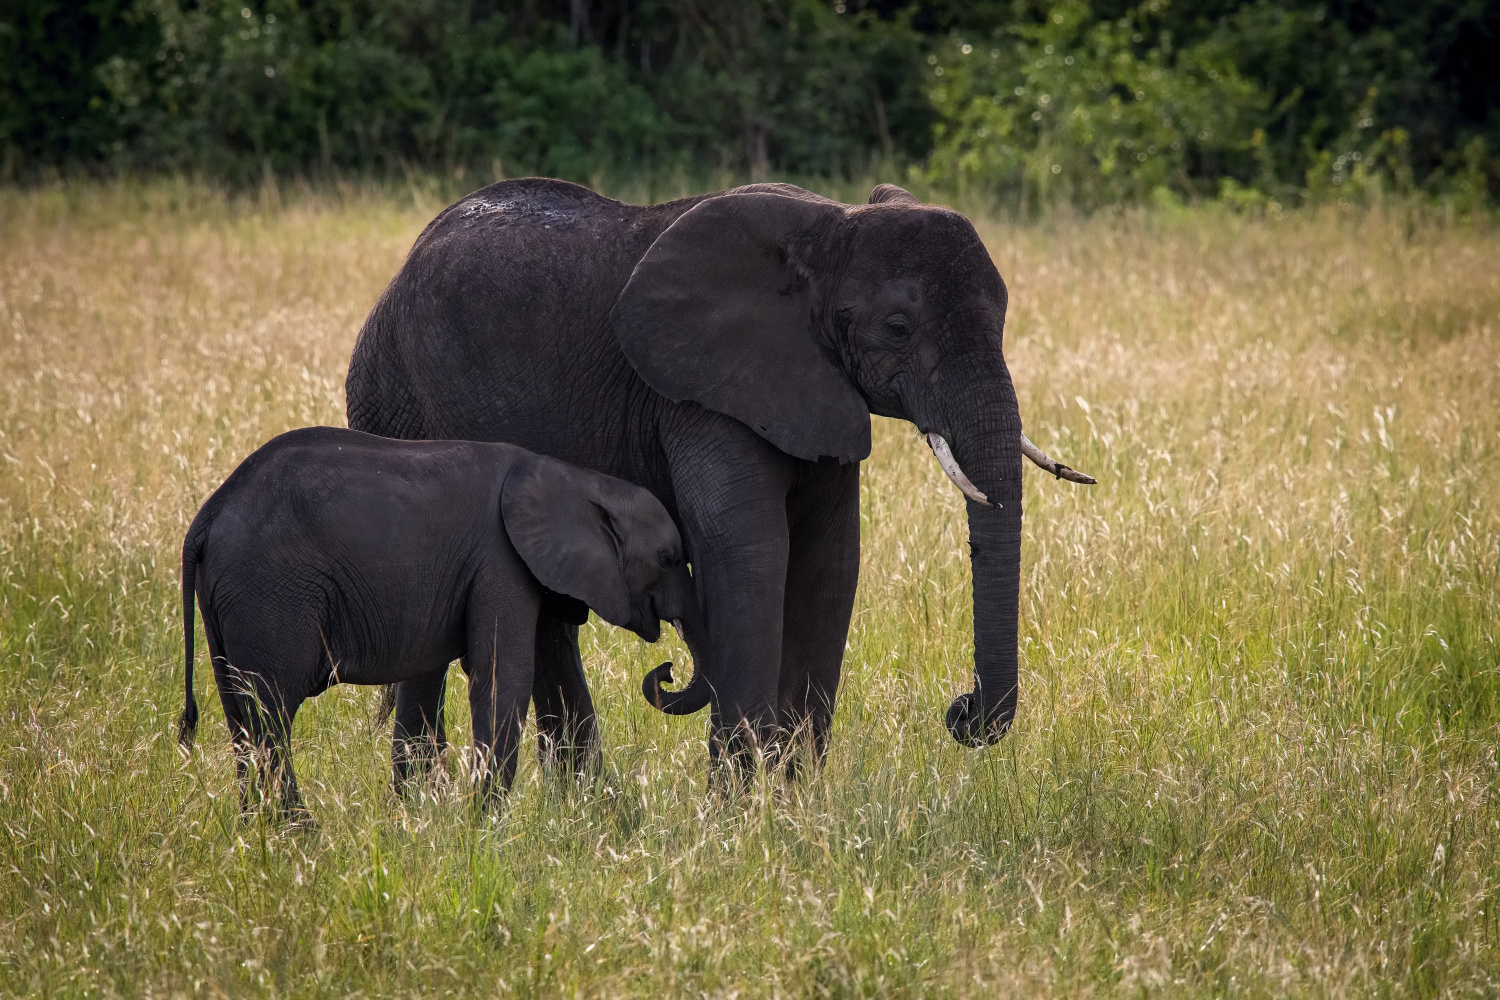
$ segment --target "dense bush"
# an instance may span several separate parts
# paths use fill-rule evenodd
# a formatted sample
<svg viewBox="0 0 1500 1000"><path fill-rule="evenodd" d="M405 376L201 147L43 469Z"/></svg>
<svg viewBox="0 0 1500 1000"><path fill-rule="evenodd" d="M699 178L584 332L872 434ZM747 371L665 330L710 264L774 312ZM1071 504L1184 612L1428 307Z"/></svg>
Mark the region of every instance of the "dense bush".
<svg viewBox="0 0 1500 1000"><path fill-rule="evenodd" d="M116 52L97 67L98 94L89 98L99 115L115 124L114 142L106 147L66 149L70 158L152 169L202 170L231 178L260 171L383 170L405 166L436 168L500 158L508 170L581 176L648 156L663 129L651 96L596 48L518 41L501 13L477 14L465 0L418 0L313 3L279 0L247 6L240 0L139 0L129 14L153 27L151 52ZM25 152L42 159L55 151L43 145Z"/></svg>
<svg viewBox="0 0 1500 1000"><path fill-rule="evenodd" d="M1485 203L1500 185L1500 3L1488 0L1412 4L1395 0L1146 0L873 0L233 0L13 0L0 15L0 156L6 178L34 177L54 170L193 172L238 182L275 174L479 170L495 174L545 173L586 181L617 173L716 170L749 175L846 175L901 169L938 186L993 192L1024 210L1063 201L1094 207L1153 197L1221 197L1245 205L1393 191L1436 193L1465 208Z"/></svg>
<svg viewBox="0 0 1500 1000"><path fill-rule="evenodd" d="M815 0L743 5L693 1L620 3L612 19L569 16L588 4L550 12L537 3L487 4L479 0L96 0L82 8L47 0L21 0L19 12L0 22L0 136L10 174L71 165L202 171L234 180L270 171L445 169L472 164L513 173L545 173L585 180L602 172L702 165L738 170L835 174L868 169L870 156L920 157L931 133L932 114L919 71L923 42L904 16L844 15Z"/></svg>
<svg viewBox="0 0 1500 1000"><path fill-rule="evenodd" d="M1063 2L1038 23L1012 26L1009 35L977 48L960 37L942 51L929 56L935 81L931 94L941 116L929 171L934 179L1017 190L1022 206L1064 199L1094 205L1134 199L1161 188L1200 192L1211 178L1252 172L1250 135L1265 113L1266 94L1239 73L1231 58L1212 40L1175 52L1168 39L1141 51L1143 17L1138 11L1114 21L1094 21L1082 2Z"/></svg>

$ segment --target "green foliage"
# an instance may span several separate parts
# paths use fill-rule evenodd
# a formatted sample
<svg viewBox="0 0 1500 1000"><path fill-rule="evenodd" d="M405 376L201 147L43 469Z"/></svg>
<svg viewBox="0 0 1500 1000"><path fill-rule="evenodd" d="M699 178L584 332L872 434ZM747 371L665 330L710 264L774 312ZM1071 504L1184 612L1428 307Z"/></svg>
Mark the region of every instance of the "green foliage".
<svg viewBox="0 0 1500 1000"><path fill-rule="evenodd" d="M7 174L16 172L19 160L59 163L94 160L113 152L118 136L117 123L104 110L106 91L96 69L119 53L140 51L150 45L151 27L132 15L134 0L11 0L0 12L0 159Z"/></svg>
<svg viewBox="0 0 1500 1000"><path fill-rule="evenodd" d="M744 0L619 0L610 4L535 0L14 0L0 10L0 178L34 178L55 171L199 173L241 184L274 175L549 174L587 182L609 177L694 175L844 177L904 171L932 187L994 195L1026 212L1065 202L1089 208L1150 199L1222 199L1255 211L1310 200L1370 201L1389 195L1439 197L1462 213L1484 210L1500 191L1500 63L1492 57L1500 5L1476 0L1429 6L1386 0L1330 6L1320 0Z"/></svg>
<svg viewBox="0 0 1500 1000"><path fill-rule="evenodd" d="M43 0L30 0L30 6L0 24L0 34L18 67L4 76L0 139L14 173L47 165L89 164L146 170L202 171L234 180L275 173L454 169L466 165L587 180L604 172L713 163L725 169L833 174L866 170L872 154L901 158L925 152L933 117L917 72L922 46L906 17L842 16L818 0L755 4L639 3L634 27L619 23L616 45L587 44L556 20L528 24L528 4L486 5L464 0L139 0L94 10L87 24L129 26L130 35L65 64L36 38L86 33ZM79 136L43 126L77 106ZM40 75L67 92L49 95L27 82ZM640 65L624 58L633 43Z"/></svg>
<svg viewBox="0 0 1500 1000"><path fill-rule="evenodd" d="M512 165L511 172L576 177L597 173L624 161L649 157L662 133L663 122L644 90L626 80L619 67L604 60L597 48L578 51L535 50L522 54L513 49L496 51L495 58L506 61L485 101L493 117L496 152ZM486 142L483 128L468 126L461 150L482 153Z"/></svg>
<svg viewBox="0 0 1500 1000"><path fill-rule="evenodd" d="M1180 36L1215 38L1244 74L1256 80L1271 101L1263 123L1267 169L1286 188L1296 188L1331 150L1335 164L1343 156L1346 175L1362 174L1366 194L1377 177L1382 190L1410 191L1414 185L1447 195L1466 144L1476 134L1496 135L1500 125L1500 63L1492 55L1500 25L1500 5L1481 2L1427 4L1374 0L1359 4L1330 4L1306 0L1260 0L1254 3L1162 4L1163 28ZM1397 129L1406 135L1404 151L1398 151Z"/></svg>
<svg viewBox="0 0 1500 1000"><path fill-rule="evenodd" d="M942 119L928 170L930 180L1014 191L1023 207L1065 201L1091 206L1137 200L1163 186L1185 193L1202 193L1204 175L1238 166L1243 173L1252 171L1250 131L1264 109L1265 97L1211 42L1174 52L1168 38L1142 52L1137 51L1148 16L1141 10L1115 21L1094 21L1085 3L1070 0L1056 5L1040 24L1014 26L1005 38L977 46L956 37L943 52L929 57L935 82L930 93Z"/></svg>
<svg viewBox="0 0 1500 1000"><path fill-rule="evenodd" d="M1145 101L1202 107L1206 101L1232 116L1217 129L1222 146L1195 151L1185 142L1187 183L1172 184L1177 191L1249 190L1260 203L1327 194L1350 200L1418 190L1449 199L1457 206L1476 207L1500 190L1500 162L1492 158L1476 169L1466 151L1475 137L1485 140L1481 150L1494 151L1500 132L1500 61L1492 57L1500 31L1500 5L1478 1L1447 4L1415 4L1394 0L1370 0L1357 4L1329 4L1320 0L1085 0L956 0L933 4L941 27L979 52L998 47L1004 56L1018 40L1034 42L1044 30L1064 36L1059 43L1083 44L1084 36L1118 26L1109 51L1123 64L1149 62L1162 74L1157 91L1144 86ZM1137 186L1135 198L1151 189Z"/></svg>
<svg viewBox="0 0 1500 1000"><path fill-rule="evenodd" d="M389 169L410 166L443 169L462 163L498 160L515 170L586 179L591 173L645 154L661 130L650 98L595 48L525 47L512 39L500 14L474 18L460 0L303 4L290 0L273 0L253 10L237 0L209 0L192 6L175 0L150 0L152 21L160 30L159 46L151 62L117 56L100 68L115 114L132 136L131 159L178 169L204 168L226 176L261 171Z"/></svg>
<svg viewBox="0 0 1500 1000"><path fill-rule="evenodd" d="M771 169L830 175L864 172L873 156L888 159L921 157L929 145L934 113L921 86L922 43L911 27L909 10L887 21L868 11L844 15L823 0L723 4L705 0L677 0L683 37L673 85L658 89L667 110L698 137L700 147L714 148L721 167L748 166L752 175L761 176ZM716 141L714 137L741 136L742 142Z"/></svg>

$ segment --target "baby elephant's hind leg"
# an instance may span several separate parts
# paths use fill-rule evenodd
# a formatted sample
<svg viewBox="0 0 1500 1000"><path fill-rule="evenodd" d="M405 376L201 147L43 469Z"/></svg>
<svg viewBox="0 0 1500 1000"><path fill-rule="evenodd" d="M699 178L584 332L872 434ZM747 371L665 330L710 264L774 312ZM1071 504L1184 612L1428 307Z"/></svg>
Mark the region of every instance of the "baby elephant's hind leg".
<svg viewBox="0 0 1500 1000"><path fill-rule="evenodd" d="M235 666L215 656L214 673L234 747L240 790L242 817L247 818L259 803L270 801L280 808L284 818L293 825L312 825L312 819L302 800L293 769L290 748L291 725L303 698L287 694L265 673Z"/></svg>

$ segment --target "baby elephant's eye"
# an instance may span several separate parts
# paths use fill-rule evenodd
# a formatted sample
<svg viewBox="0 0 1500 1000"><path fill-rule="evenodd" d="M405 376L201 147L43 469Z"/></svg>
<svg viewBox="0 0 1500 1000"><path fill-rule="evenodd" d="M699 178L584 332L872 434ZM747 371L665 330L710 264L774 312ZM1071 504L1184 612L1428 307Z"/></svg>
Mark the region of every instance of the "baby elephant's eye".
<svg viewBox="0 0 1500 1000"><path fill-rule="evenodd" d="M659 550L658 555L661 567L667 569L675 568L680 561L674 548L669 546Z"/></svg>

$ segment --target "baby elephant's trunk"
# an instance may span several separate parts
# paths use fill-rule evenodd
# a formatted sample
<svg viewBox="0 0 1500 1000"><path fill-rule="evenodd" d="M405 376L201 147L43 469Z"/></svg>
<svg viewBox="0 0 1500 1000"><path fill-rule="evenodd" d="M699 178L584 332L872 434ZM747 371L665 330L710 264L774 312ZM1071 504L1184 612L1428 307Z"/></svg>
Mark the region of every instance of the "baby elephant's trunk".
<svg viewBox="0 0 1500 1000"><path fill-rule="evenodd" d="M682 716L699 711L710 702L711 686L708 679L706 648L701 631L701 624L692 616L686 619L679 619L672 622L688 648L693 661L693 676L687 687L679 691L664 691L661 684L673 682L671 661L662 664L650 671L642 680L642 693L647 701L666 714Z"/></svg>

